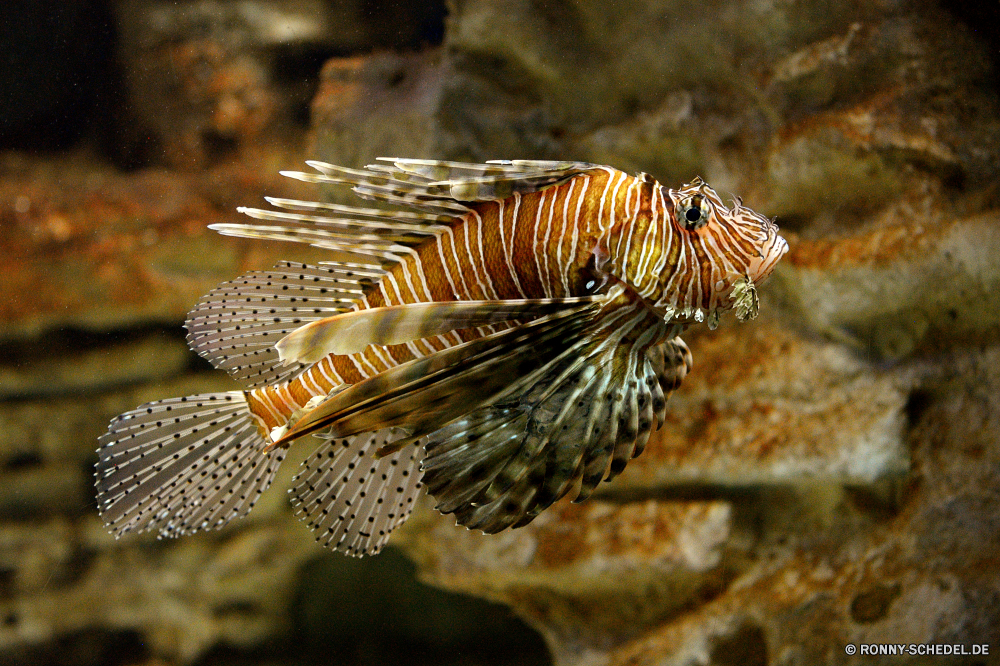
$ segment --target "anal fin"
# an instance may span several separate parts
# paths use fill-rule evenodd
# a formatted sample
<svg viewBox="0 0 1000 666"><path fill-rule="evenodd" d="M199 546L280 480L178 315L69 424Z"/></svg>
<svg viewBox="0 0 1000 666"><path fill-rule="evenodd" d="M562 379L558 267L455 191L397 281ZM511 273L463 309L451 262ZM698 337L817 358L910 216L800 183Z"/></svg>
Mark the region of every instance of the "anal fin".
<svg viewBox="0 0 1000 666"><path fill-rule="evenodd" d="M327 437L325 443L302 463L302 470L295 478L294 485L289 491L297 508L296 515L306 521L315 532L317 541L326 547L354 556L370 555L378 552L388 540L391 532L406 520L422 487L418 462L423 451L416 445L378 459L373 452L406 434L391 428L343 438Z"/></svg>

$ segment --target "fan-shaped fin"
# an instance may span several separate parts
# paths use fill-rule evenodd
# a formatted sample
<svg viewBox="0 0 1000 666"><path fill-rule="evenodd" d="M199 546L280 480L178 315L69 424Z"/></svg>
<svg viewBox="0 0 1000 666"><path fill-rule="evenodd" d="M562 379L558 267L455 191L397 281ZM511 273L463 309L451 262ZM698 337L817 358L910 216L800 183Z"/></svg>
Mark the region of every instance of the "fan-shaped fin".
<svg viewBox="0 0 1000 666"><path fill-rule="evenodd" d="M515 388L530 375L532 369L558 355L575 342L600 301L596 300L591 305L581 304L577 309L538 318L528 323L407 362L353 385L328 399L305 415L273 445L283 446L297 438L330 426L335 436L342 437L392 426L406 426L415 437L433 431L478 405Z"/></svg>
<svg viewBox="0 0 1000 666"><path fill-rule="evenodd" d="M306 366L301 364L283 365L274 346L284 337L307 322L319 320L334 314L350 310L363 292L363 281L379 277L381 272L355 268L316 266L279 261L270 271L255 271L223 284L209 292L189 314L185 325L188 330L188 342L193 350L249 387L256 387L290 378Z"/></svg>
<svg viewBox="0 0 1000 666"><path fill-rule="evenodd" d="M421 488L419 462L422 451L418 446L409 446L385 457L376 457L375 451L406 434L394 429L386 429L378 432L363 433L347 438L330 438L306 460L290 491L299 516L316 532L316 541L329 548L355 556L377 553L387 541L391 532L408 518Z"/></svg>
<svg viewBox="0 0 1000 666"><path fill-rule="evenodd" d="M659 345L651 347L646 353L649 358L660 385L666 397L677 388L691 369L693 362L690 350L684 341L678 336Z"/></svg>
<svg viewBox="0 0 1000 666"><path fill-rule="evenodd" d="M127 532L158 531L161 536L176 536L219 527L249 512L260 493L268 487L284 455L282 450L264 452L266 444L257 430L241 391L190 396L149 403L116 418L100 441L96 478L98 508L107 526L119 537Z"/></svg>
<svg viewBox="0 0 1000 666"><path fill-rule="evenodd" d="M640 330L641 312L601 325L617 334L581 354L578 348L548 363L533 387L515 402L494 401L482 406L427 437L423 479L442 512L455 514L459 524L490 533L526 524L555 501L577 488L576 502L587 498L602 480L609 480L622 471L629 460L641 453L652 431L662 425L664 415L665 383L672 390L683 377L691 361L680 338L646 349L649 338L641 334L629 344L618 344L631 327Z"/></svg>

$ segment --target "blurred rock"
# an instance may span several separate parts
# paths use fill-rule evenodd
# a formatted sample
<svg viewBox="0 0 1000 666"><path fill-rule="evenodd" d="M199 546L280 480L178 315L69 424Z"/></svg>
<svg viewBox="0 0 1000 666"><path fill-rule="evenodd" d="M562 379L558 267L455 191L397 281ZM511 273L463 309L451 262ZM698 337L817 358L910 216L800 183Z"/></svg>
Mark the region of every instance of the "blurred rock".
<svg viewBox="0 0 1000 666"><path fill-rule="evenodd" d="M51 336L39 341L37 345L18 345L17 355L9 353L0 367L0 399L34 397L100 390L127 384L152 381L175 375L185 370L192 360L187 345L175 336L168 336L161 332L142 336L137 339L116 340L97 346L73 349L68 342L62 341L66 348L63 354L58 354L59 336Z"/></svg>
<svg viewBox="0 0 1000 666"><path fill-rule="evenodd" d="M716 598L698 610L614 651L603 664L858 663L842 651L847 643L954 644L995 644L1000 638L996 601L1000 588L990 570L998 548L996 518L1000 503L996 470L1000 444L996 435L1000 426L1000 403L997 399L999 349L995 346L983 351L972 348L943 357L942 375L928 380L907 437L914 452L913 483L900 513L860 519L858 498L844 502L834 524L822 534L809 534L812 525L786 526L781 537L771 534L756 549L755 565ZM911 655L888 658L903 663L925 663L927 659Z"/></svg>
<svg viewBox="0 0 1000 666"><path fill-rule="evenodd" d="M334 31L329 5L318 0L264 0L252 2L228 3L209 0L191 0L180 3L143 0L129 0L116 3L121 55L134 121L151 136L145 140L156 144L163 153L153 161L164 161L172 167L191 171L213 164L247 147L275 142L282 133L294 133L297 110L306 100L295 98L309 92L300 82L279 80L278 53L301 53L328 48L331 34L342 34L350 42L352 30Z"/></svg>
<svg viewBox="0 0 1000 666"><path fill-rule="evenodd" d="M944 350L955 344L996 341L1000 335L996 320L1000 306L1000 218L995 212L964 219L949 218L948 211L934 207L920 211L903 207L875 229L837 239L800 240L776 279L778 292L805 326L880 360L896 361L917 351Z"/></svg>
<svg viewBox="0 0 1000 666"><path fill-rule="evenodd" d="M606 648L638 634L686 608L714 595L733 575L733 549L742 547L741 538L733 536L732 509L726 502L677 503L649 501L617 505L596 500L577 505L563 501L520 530L489 536L454 526L454 518L419 514L400 536L399 543L416 560L425 579L443 587L507 603L538 627L557 650Z"/></svg>
<svg viewBox="0 0 1000 666"><path fill-rule="evenodd" d="M175 3L136 1L117 4L122 59L130 98L138 104L130 110L138 123L154 136L151 140L160 147L167 165L188 170L201 168L245 145L259 142L265 130L275 122L288 121L279 110L279 97L272 80L268 60L262 52L266 46L280 41L302 42L322 36L323 3L312 2L312 16L305 15L303 3L239 3L195 2Z"/></svg>
<svg viewBox="0 0 1000 666"><path fill-rule="evenodd" d="M1000 428L1000 347L972 348L950 352L921 383L908 405L904 439L914 455L911 482L902 496L880 496L852 484L798 491L754 491L730 495L732 503L640 500L613 505L594 499L578 507L561 503L520 531L488 537L455 529L447 516L407 533L403 543L432 582L506 601L542 630L559 664L769 664L855 663L842 650L847 643L903 643L994 644L1000 637L996 602L1000 589L990 567L998 548ZM700 589L669 585L681 575L705 585ZM797 485L811 483L809 475L798 475ZM896 376L904 376L914 368L900 368ZM902 663L924 663L918 658L905 658Z"/></svg>
<svg viewBox="0 0 1000 666"><path fill-rule="evenodd" d="M440 103L440 55L435 49L416 54L377 53L369 56L328 60L322 71L319 88L312 104L313 120L313 138L320 156L336 156L340 164L361 165L383 156L410 156L430 159L436 155L436 138L439 134L433 115ZM332 192L330 196L347 196L340 192Z"/></svg>
<svg viewBox="0 0 1000 666"><path fill-rule="evenodd" d="M0 165L0 223L8 230L0 241L0 290L9 296L0 304L0 338L29 337L61 326L100 330L152 322L176 324L214 286L251 268L265 268L282 258L319 259L310 249L227 240L207 228L210 223L242 219L235 207L262 204L264 194L305 197L310 189L277 174L278 169L301 165L300 157L277 151L247 154L245 162L228 163L200 175L148 169L129 176L77 157L30 161L16 155L7 155Z"/></svg>
<svg viewBox="0 0 1000 666"><path fill-rule="evenodd" d="M0 558L10 562L16 602L0 600L0 646L43 643L59 636L98 626L143 631L151 652L187 662L219 641L240 645L258 642L281 626L282 614L294 590L294 578L302 562L312 553L312 540L288 520L264 524L209 539L194 539L176 543L169 549L117 545L102 537L95 543L87 534L104 533L96 518L90 517L71 529L61 523L15 526L5 522L4 533L21 537L1 545ZM59 580L60 559L75 559L76 579ZM48 566L56 577L40 580L32 567ZM49 551L31 551L57 537ZM36 558L49 559L50 564L32 564Z"/></svg>
<svg viewBox="0 0 1000 666"><path fill-rule="evenodd" d="M672 185L698 176L777 217L792 248L762 292L760 320L688 333L695 368L668 403L666 424L622 475L581 506L562 501L522 529L488 537L459 528L425 501L393 540L431 584L505 604L542 634L557 665L929 663L928 658L847 656L847 643L1000 644L996 560L1000 547L1000 316L998 310L1000 111L992 11L958 3L694 3L687 0L606 3L451 0L443 43L432 35L443 11L437 3L293 0L116 2L129 129L121 139L150 136L155 167L123 173L94 162L93 154L0 156L0 285L7 297L0 309L0 659L22 663L160 664L303 663L537 663L547 658L536 642L506 652L515 625L490 620L497 608L422 592L396 557L346 562L320 549L292 514L284 492L298 467L290 458L251 516L220 531L169 542L142 535L115 542L96 517L91 483L96 441L113 416L151 399L234 387L224 373L203 373L176 328L199 297L218 283L283 258L317 261L325 254L297 247L218 237L207 224L238 220L236 206L260 204L263 195L317 197L315 189L276 175L301 163L306 108L312 106L311 157L357 166L384 155L461 159L530 158L584 159L649 173Z"/></svg>
<svg viewBox="0 0 1000 666"><path fill-rule="evenodd" d="M444 8L437 2L391 2L299 0L254 0L235 3L216 0L122 0L116 4L123 62L135 121L147 129L162 150L167 165L190 171L210 165L249 146L288 143L306 119L305 110L315 91L315 76L323 60L333 54L365 51L389 44L412 46L439 41Z"/></svg>
<svg viewBox="0 0 1000 666"><path fill-rule="evenodd" d="M695 363L682 388L668 400L665 425L652 435L643 456L631 464L608 492L624 492L686 486L752 486L826 482L869 485L881 480L901 479L909 469L909 451L904 439L905 407L908 392L906 375L877 371L842 347L796 336L787 329L759 322L747 325L732 322L712 335L705 334L689 339Z"/></svg>
<svg viewBox="0 0 1000 666"><path fill-rule="evenodd" d="M328 161L359 165L384 154L476 160L525 157L588 160L651 173L665 183L678 184L699 173L720 190L740 193L748 203L801 227L852 229L857 216L879 211L903 196L916 197L930 186L938 198L966 216L998 203L991 176L1000 170L1000 114L986 45L976 40L971 30L941 9L928 5L854 3L833 13L821 4L776 5L723 2L706 7L681 0L618 3L612 15L601 2L495 3L484 0L453 0L449 5L448 30L440 57L402 58L383 54L327 66L328 85L321 90L314 119L316 153ZM965 183L978 193L970 197L960 188Z"/></svg>

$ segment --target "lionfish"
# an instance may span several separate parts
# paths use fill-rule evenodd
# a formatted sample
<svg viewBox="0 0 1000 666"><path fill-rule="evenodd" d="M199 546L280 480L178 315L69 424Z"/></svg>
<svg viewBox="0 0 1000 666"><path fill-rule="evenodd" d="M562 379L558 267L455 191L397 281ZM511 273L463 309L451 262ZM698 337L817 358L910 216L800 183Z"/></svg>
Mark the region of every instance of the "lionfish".
<svg viewBox="0 0 1000 666"><path fill-rule="evenodd" d="M613 168L580 162L494 161L485 164L382 158L361 170L308 161L315 173L283 173L307 182L345 184L361 197L384 204L380 209L267 197L273 209L239 209L261 223L212 225L224 235L305 243L330 250L330 260L313 265L285 261L222 284L203 298L186 321L190 347L244 384L246 389L154 401L117 417L100 440L96 477L99 511L113 534L151 530L171 537L218 527L247 514L272 480L290 444L312 433L322 438L289 489L298 511L328 548L354 555L377 553L409 514L422 487L461 525L488 533L525 525L551 504L574 490L577 502L622 471L665 419L665 400L691 369L691 354L679 334L696 322L715 327L721 314L732 309L741 321L757 316L757 289L788 248L773 222L735 201L730 209L702 179L670 190L645 173L630 175Z"/></svg>

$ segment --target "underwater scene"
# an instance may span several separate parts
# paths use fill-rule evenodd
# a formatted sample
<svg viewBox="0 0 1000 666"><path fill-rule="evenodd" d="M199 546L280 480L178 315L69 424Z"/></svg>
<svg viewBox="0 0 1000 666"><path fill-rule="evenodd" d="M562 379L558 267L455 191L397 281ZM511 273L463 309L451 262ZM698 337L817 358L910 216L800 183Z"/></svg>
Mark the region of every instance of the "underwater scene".
<svg viewBox="0 0 1000 666"><path fill-rule="evenodd" d="M0 645L0 666L410 666L674 666L1000 663L1000 4L937 1L683 0L44 0L10 5L0 19Z"/></svg>

